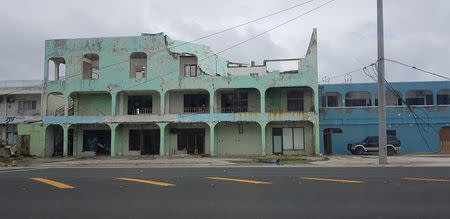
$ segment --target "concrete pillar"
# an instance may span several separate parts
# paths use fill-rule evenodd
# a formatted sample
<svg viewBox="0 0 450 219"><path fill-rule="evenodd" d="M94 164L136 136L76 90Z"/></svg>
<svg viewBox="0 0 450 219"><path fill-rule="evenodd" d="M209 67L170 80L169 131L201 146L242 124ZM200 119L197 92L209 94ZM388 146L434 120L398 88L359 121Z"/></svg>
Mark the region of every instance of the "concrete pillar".
<svg viewBox="0 0 450 219"><path fill-rule="evenodd" d="M265 95L266 89L258 89L260 93L260 112L264 114L265 112Z"/></svg>
<svg viewBox="0 0 450 219"><path fill-rule="evenodd" d="M120 124L116 123L111 123L107 125L110 127L111 133L111 157L115 157L117 155L116 151L117 153L117 147L115 146L117 146L115 141L116 139L116 132L117 126Z"/></svg>
<svg viewBox="0 0 450 219"><path fill-rule="evenodd" d="M48 94L42 93L41 96L41 116L46 116L47 114L47 106Z"/></svg>
<svg viewBox="0 0 450 219"><path fill-rule="evenodd" d="M68 156L68 133L70 125L71 124L63 124L61 125L63 129L63 155L64 157Z"/></svg>
<svg viewBox="0 0 450 219"><path fill-rule="evenodd" d="M211 114L214 113L214 102L215 104L214 97L214 90L210 90L209 93L209 111Z"/></svg>
<svg viewBox="0 0 450 219"><path fill-rule="evenodd" d="M64 116L70 116L68 115L69 113L69 105L70 93L69 95L65 95L64 98L65 98L64 109Z"/></svg>
<svg viewBox="0 0 450 219"><path fill-rule="evenodd" d="M124 95L122 91L119 95L119 115L124 115Z"/></svg>
<svg viewBox="0 0 450 219"><path fill-rule="evenodd" d="M317 121L313 123L313 130L314 148L314 153L315 155L319 155L320 153L320 132L319 121L317 120ZM318 113L316 118L318 119Z"/></svg>
<svg viewBox="0 0 450 219"><path fill-rule="evenodd" d="M261 155L264 156L266 155L266 127L268 123L267 121L261 121L263 122L258 122L261 128Z"/></svg>
<svg viewBox="0 0 450 219"><path fill-rule="evenodd" d="M169 123L157 123L160 129L160 155L169 155L170 153L170 151L168 150L166 150L165 143L165 138L166 128L168 124Z"/></svg>
<svg viewBox="0 0 450 219"><path fill-rule="evenodd" d="M160 114L163 115L165 114L165 96L166 92L165 91L161 91L160 94Z"/></svg>
<svg viewBox="0 0 450 219"><path fill-rule="evenodd" d="M211 156L215 156L217 155L215 143L215 127L217 124L217 122L208 122L208 124L210 128L210 154Z"/></svg>
<svg viewBox="0 0 450 219"><path fill-rule="evenodd" d="M117 94L116 92L112 92L111 95L111 115L116 115L116 104Z"/></svg>

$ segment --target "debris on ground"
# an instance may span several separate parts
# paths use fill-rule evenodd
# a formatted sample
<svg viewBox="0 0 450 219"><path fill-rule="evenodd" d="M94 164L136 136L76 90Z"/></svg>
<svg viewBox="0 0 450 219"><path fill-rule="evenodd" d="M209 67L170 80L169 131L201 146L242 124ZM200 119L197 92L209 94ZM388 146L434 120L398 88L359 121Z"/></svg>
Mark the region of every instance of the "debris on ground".
<svg viewBox="0 0 450 219"><path fill-rule="evenodd" d="M281 159L276 158L276 159L261 160L258 162L265 163L274 163L279 164L280 160Z"/></svg>

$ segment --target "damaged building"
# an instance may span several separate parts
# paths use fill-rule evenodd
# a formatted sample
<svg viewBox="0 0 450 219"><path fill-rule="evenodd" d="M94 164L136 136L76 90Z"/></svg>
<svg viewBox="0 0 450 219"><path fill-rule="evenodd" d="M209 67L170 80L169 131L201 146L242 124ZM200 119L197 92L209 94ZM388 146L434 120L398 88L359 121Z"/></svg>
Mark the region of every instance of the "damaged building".
<svg viewBox="0 0 450 219"><path fill-rule="evenodd" d="M113 156L194 154L215 156L232 155L261 155L274 154L307 155L320 153L319 144L317 64L317 37L314 29L305 57L299 58L263 60L258 65L253 62L249 64L235 63L218 56L208 46L174 40L163 34L144 34L140 36L49 40L45 41L44 86L41 103L42 124L30 125L22 134L31 134L34 155L47 156L61 150L64 156L105 155ZM268 62L296 62L296 68L288 71L270 71L267 67Z"/></svg>

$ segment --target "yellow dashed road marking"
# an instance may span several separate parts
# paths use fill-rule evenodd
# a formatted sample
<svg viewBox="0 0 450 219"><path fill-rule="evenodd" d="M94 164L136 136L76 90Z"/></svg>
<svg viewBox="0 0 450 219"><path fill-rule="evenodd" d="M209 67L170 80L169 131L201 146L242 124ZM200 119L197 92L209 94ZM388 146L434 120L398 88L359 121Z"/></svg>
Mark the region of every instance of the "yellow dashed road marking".
<svg viewBox="0 0 450 219"><path fill-rule="evenodd" d="M57 182L55 181L42 178L30 178L30 179L44 183L51 185L58 188L65 189L72 189L75 188L71 186L63 183Z"/></svg>
<svg viewBox="0 0 450 219"><path fill-rule="evenodd" d="M405 178L401 178L404 180L408 180L423 181L427 181L442 182L450 182L450 180L443 179L439 179L425 178L411 178L407 177Z"/></svg>
<svg viewBox="0 0 450 219"><path fill-rule="evenodd" d="M316 178L306 177L302 177L300 178L310 180L327 181L335 182L350 183L364 183L364 181L350 180L333 179L321 178Z"/></svg>
<svg viewBox="0 0 450 219"><path fill-rule="evenodd" d="M272 184L271 182L257 181L250 180L236 179L230 178L214 177L205 177L209 179L220 180L230 181L241 182L257 184Z"/></svg>
<svg viewBox="0 0 450 219"><path fill-rule="evenodd" d="M171 184L167 183L154 181L148 180L139 179L127 178L115 178L118 180L122 180L138 182L143 183L151 184L155 185L168 187L169 186L175 186L175 184Z"/></svg>

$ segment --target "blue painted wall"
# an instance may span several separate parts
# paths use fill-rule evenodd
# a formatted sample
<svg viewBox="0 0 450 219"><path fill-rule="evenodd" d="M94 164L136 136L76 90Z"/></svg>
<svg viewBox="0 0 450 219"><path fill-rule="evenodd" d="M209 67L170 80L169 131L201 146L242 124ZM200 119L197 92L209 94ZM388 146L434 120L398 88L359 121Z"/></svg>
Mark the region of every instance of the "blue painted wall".
<svg viewBox="0 0 450 219"><path fill-rule="evenodd" d="M422 121L419 120L419 125L415 122L413 115L406 106L397 106L387 107L386 111L387 117L387 130L396 130L397 137L402 143L402 153L433 152L440 152L440 140L439 131L444 127L450 127L450 105L436 105L437 102L436 94L440 90L450 89L450 81L438 81L436 82L404 82L390 83L395 90L400 91L403 99L409 90L429 90L433 92L433 102L435 105L427 106L414 106L413 110L418 114ZM324 153L324 130L328 128L340 128L344 133L332 133L332 146L333 154L351 154L347 149L347 144L362 141L365 137L378 135L378 119L376 107L342 107L336 108L332 107L330 108L321 108L319 116L320 130L320 148L322 153ZM344 100L345 94L351 91L367 91L371 93L373 104L376 97L377 85L374 83L357 83L355 84L342 84L320 85L319 90L321 95L330 92L338 92Z"/></svg>

